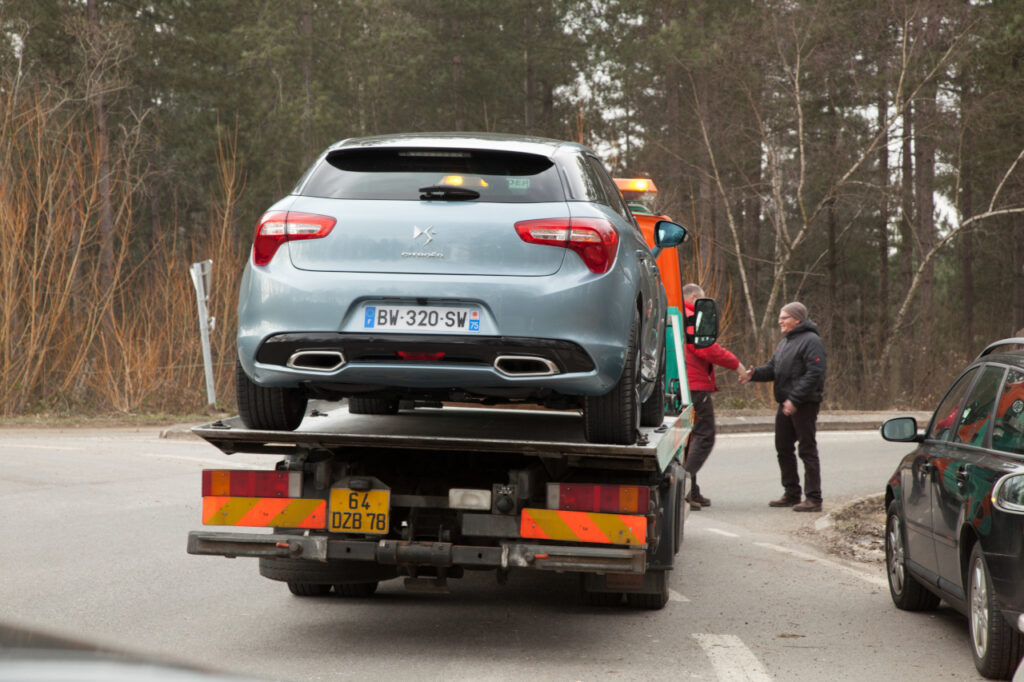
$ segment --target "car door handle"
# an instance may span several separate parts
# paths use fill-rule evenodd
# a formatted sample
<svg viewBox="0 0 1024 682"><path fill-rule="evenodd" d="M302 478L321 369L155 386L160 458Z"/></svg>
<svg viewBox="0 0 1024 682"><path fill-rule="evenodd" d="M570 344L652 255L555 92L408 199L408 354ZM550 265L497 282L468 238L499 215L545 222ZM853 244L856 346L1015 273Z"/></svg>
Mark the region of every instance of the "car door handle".
<svg viewBox="0 0 1024 682"><path fill-rule="evenodd" d="M931 472L934 468L933 463L929 461L924 461L919 468L922 473L927 473Z"/></svg>
<svg viewBox="0 0 1024 682"><path fill-rule="evenodd" d="M962 466L957 469L955 476L958 481L962 482L966 482L970 477L966 466Z"/></svg>

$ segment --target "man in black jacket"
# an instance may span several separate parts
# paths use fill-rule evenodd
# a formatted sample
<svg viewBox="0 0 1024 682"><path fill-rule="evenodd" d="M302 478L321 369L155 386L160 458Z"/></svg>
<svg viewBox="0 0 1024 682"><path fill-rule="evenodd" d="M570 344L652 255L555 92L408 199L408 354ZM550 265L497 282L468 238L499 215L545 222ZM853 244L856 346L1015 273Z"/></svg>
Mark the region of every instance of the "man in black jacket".
<svg viewBox="0 0 1024 682"><path fill-rule="evenodd" d="M784 493L782 498L768 502L771 507L792 507L794 511L820 512L822 503L820 464L816 441L816 422L822 398L826 367L825 348L814 322L809 319L806 307L798 302L791 302L782 307L777 321L783 336L769 361L764 365L752 368L739 376L741 385L751 381L774 381L773 394L779 405L775 423L775 443ZM794 449L798 442L797 452L804 465L804 498L801 502L801 489L799 473Z"/></svg>

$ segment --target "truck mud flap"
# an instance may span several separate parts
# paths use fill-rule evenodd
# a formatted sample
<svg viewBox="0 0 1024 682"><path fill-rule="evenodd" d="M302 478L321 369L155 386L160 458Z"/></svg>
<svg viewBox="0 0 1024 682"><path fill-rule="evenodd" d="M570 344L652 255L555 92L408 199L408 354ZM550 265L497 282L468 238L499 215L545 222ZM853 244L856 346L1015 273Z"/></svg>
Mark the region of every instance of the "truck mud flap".
<svg viewBox="0 0 1024 682"><path fill-rule="evenodd" d="M188 549L189 554L235 557L277 557L326 562L332 560L369 561L384 565L399 565L445 567L457 566L502 569L518 568L562 572L580 572L644 574L646 567L646 551L640 548L547 545L536 543L506 542L499 546L472 546L441 542L415 542L385 539L379 541L331 539L325 536L305 536L278 534L221 533L194 531L189 534Z"/></svg>

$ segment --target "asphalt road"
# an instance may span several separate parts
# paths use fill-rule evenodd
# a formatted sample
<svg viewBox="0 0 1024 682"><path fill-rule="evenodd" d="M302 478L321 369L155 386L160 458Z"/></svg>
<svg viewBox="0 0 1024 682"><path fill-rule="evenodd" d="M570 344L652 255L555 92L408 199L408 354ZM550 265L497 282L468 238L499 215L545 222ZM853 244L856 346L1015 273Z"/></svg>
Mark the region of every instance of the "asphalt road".
<svg viewBox="0 0 1024 682"><path fill-rule="evenodd" d="M271 466L273 457L226 455L200 441L160 439L158 429L53 431L0 429L0 531L0 624L30 628L173 661L276 680L446 679L631 680L975 680L965 619L944 606L932 614L907 614L892 607L881 566L847 563L823 553L805 532L822 516L766 507L781 491L769 434L723 434L699 481L714 506L690 515L668 606L658 613L582 606L572 576L516 573L501 587L490 573L468 574L447 596L410 594L396 580L386 584L369 600L293 597L284 585L258 577L255 560L189 556L185 551L187 531L200 528L200 470L216 466ZM906 447L884 443L875 431L821 432L825 511L880 490Z"/></svg>

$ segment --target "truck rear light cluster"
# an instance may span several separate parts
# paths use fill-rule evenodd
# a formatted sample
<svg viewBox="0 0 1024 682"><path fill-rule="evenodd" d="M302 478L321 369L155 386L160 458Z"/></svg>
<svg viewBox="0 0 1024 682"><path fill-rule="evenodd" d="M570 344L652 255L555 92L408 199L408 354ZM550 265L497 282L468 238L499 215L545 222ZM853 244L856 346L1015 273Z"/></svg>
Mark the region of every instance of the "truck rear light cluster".
<svg viewBox="0 0 1024 682"><path fill-rule="evenodd" d="M256 229L253 251L253 263L258 266L264 266L270 263L282 243L290 241L325 238L331 232L337 221L333 217L294 211L269 211L261 217Z"/></svg>
<svg viewBox="0 0 1024 682"><path fill-rule="evenodd" d="M515 228L521 239L529 243L561 247L571 249L577 253L592 272L599 274L607 272L614 263L618 246L618 233L612 223L607 220L598 218L582 218L574 217L527 220L515 223Z"/></svg>
<svg viewBox="0 0 1024 682"><path fill-rule="evenodd" d="M302 491L302 472L272 471L217 470L202 470L202 497L300 498Z"/></svg>
<svg viewBox="0 0 1024 682"><path fill-rule="evenodd" d="M562 483L548 483L547 488L547 505L549 509L626 514L637 514L646 515L650 509L649 486L641 486Z"/></svg>

